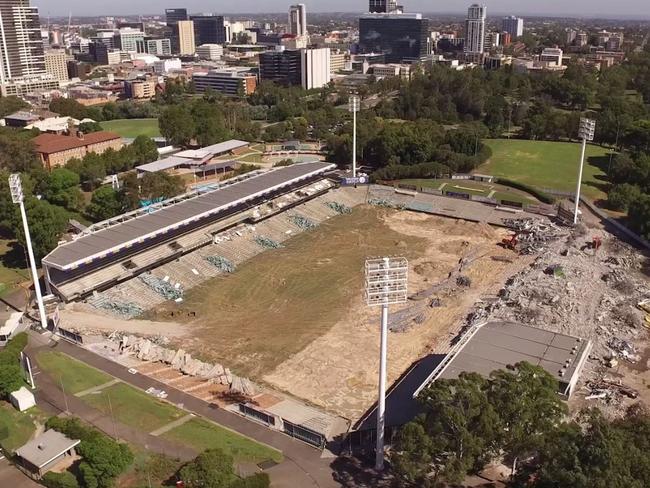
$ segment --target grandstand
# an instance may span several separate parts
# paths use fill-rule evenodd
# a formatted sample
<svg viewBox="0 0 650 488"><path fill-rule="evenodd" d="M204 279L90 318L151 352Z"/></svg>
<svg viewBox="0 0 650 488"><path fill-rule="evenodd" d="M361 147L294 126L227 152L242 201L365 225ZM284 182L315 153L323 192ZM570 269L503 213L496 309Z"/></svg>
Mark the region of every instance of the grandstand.
<svg viewBox="0 0 650 488"><path fill-rule="evenodd" d="M322 162L296 164L263 172L257 171L206 189L198 189L180 196L91 226L70 242L62 243L42 260L48 290L67 302L94 295L119 283L131 281L126 288L133 287L135 292L146 295L141 297L148 308L166 299L158 293L130 278L153 271L156 277L167 282L182 294L182 288L200 280L187 276L182 282L171 280L169 275L159 276L158 268L200 249L243 235L243 230L256 226L264 228L257 233L275 240L286 239L288 234L278 235L280 229L264 223L271 217L328 192L334 186L327 178L327 173L334 169L334 165ZM197 261L197 256L188 258L196 264L190 271L193 277L214 275L220 271L202 257ZM226 257L236 263L252 252L256 245L252 242ZM139 296L126 294L129 303ZM218 255L211 250L209 255Z"/></svg>

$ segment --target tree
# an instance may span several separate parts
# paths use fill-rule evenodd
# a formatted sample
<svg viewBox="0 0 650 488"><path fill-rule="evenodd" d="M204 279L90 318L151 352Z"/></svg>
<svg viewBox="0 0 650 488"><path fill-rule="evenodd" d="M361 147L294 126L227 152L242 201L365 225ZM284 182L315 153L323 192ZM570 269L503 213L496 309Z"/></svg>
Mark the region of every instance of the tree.
<svg viewBox="0 0 650 488"><path fill-rule="evenodd" d="M628 217L631 228L640 235L646 239L650 239L650 194L644 194L639 196L636 200L632 201L629 206Z"/></svg>
<svg viewBox="0 0 650 488"><path fill-rule="evenodd" d="M51 472L46 473L41 480L41 483L47 488L78 488L79 484L73 474L67 471L59 473Z"/></svg>
<svg viewBox="0 0 650 488"><path fill-rule="evenodd" d="M176 175L172 175L162 172L157 172L153 173L146 173L140 181L141 188L140 197L144 199L154 200L171 198L184 192L185 186L182 179Z"/></svg>
<svg viewBox="0 0 650 488"><path fill-rule="evenodd" d="M69 210L79 210L82 204L83 196L79 188L80 178L78 174L66 168L56 168L50 173L43 186L43 195L48 202L65 208Z"/></svg>
<svg viewBox="0 0 650 488"><path fill-rule="evenodd" d="M626 183L614 185L607 194L607 202L609 207L614 210L621 211L627 211L630 205L641 196L641 191L638 186Z"/></svg>
<svg viewBox="0 0 650 488"><path fill-rule="evenodd" d="M21 99L15 96L8 96L6 97L0 97L0 118L3 118L16 112L22 109L25 109L29 107L29 104Z"/></svg>
<svg viewBox="0 0 650 488"><path fill-rule="evenodd" d="M96 222L105 220L117 216L125 211L125 206L123 201L119 192L115 191L111 186L102 186L94 191L90 203L86 209L86 213Z"/></svg>
<svg viewBox="0 0 650 488"><path fill-rule="evenodd" d="M81 442L77 449L83 459L79 465L79 469L84 484L86 488L112 488L114 479L122 473L133 461L133 455L127 444L118 443L103 434L95 437L92 442Z"/></svg>
<svg viewBox="0 0 650 488"><path fill-rule="evenodd" d="M66 98L60 97L52 100L49 106L50 111L60 114L62 116L69 116L79 120L86 118L87 112L86 107L75 100L71 98Z"/></svg>
<svg viewBox="0 0 650 488"><path fill-rule="evenodd" d="M60 237L67 227L69 216L68 212L62 208L43 200L39 200L35 198L26 198L25 203L33 249L37 260L39 260L56 247ZM16 210L12 223L13 232L22 246L25 247L25 240L21 218L17 209Z"/></svg>
<svg viewBox="0 0 650 488"><path fill-rule="evenodd" d="M170 142L174 145L185 146L189 145L196 132L194 119L189 109L184 106L178 105L167 108L159 117L159 124L162 135Z"/></svg>
<svg viewBox="0 0 650 488"><path fill-rule="evenodd" d="M183 466L180 471L180 478L188 488L228 488L233 481L234 477L233 464L233 458L225 453L220 449L208 449L199 455L192 461Z"/></svg>
<svg viewBox="0 0 650 488"><path fill-rule="evenodd" d="M8 364L3 364L0 368L0 397L7 400L10 394L18 389L25 384L22 377L22 371L19 364L15 363L10 363Z"/></svg>
<svg viewBox="0 0 650 488"><path fill-rule="evenodd" d="M137 165L145 164L157 160L159 156L156 143L150 138L144 135L140 135L136 137L131 146L135 154L135 161Z"/></svg>
<svg viewBox="0 0 650 488"><path fill-rule="evenodd" d="M103 129L100 123L96 122L92 121L94 122L84 122L80 124L78 128L81 132L85 134L90 133L102 131Z"/></svg>

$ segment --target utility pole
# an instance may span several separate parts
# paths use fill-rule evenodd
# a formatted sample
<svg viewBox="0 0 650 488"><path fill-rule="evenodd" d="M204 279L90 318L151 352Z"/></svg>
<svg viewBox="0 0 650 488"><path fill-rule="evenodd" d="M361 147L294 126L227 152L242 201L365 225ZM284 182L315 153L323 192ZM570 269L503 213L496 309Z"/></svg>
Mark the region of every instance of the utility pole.
<svg viewBox="0 0 650 488"><path fill-rule="evenodd" d="M13 203L18 204L20 209L29 261L35 292L41 323L43 330L47 330L47 322L37 270L36 263L33 252L27 217L24 204L24 197L21 180L19 174L11 174L9 178L9 185Z"/></svg>
<svg viewBox="0 0 650 488"><path fill-rule="evenodd" d="M388 307L391 304L398 304L407 302L408 262L404 257L386 257L377 259L367 259L365 265L365 291L367 306L381 306L380 351L378 397L377 408L376 458L375 469L379 471L384 469L385 402L386 388L387 364Z"/></svg>
<svg viewBox="0 0 650 488"><path fill-rule="evenodd" d="M580 196L583 171L586 148L587 141L593 141L595 132L595 127L596 123L595 120L586 118L580 118L579 136L582 140L581 156L580 161L575 199L574 218L574 225L576 225L578 221L578 216Z"/></svg>
<svg viewBox="0 0 650 488"><path fill-rule="evenodd" d="M353 139L352 162L352 177L356 179L356 162L357 152L356 148L357 144L357 136L356 132L357 120L357 113L360 109L360 100L358 95L354 94L349 97L349 110L353 116Z"/></svg>

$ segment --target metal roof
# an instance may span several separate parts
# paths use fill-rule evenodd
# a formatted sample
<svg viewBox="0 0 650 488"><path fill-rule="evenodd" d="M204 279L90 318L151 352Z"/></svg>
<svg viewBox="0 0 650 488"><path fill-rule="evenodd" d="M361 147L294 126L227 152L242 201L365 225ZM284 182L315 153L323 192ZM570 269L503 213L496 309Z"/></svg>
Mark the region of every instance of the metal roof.
<svg viewBox="0 0 650 488"><path fill-rule="evenodd" d="M176 156L194 159L201 159L211 155L217 155L243 147L250 146L249 142L233 139L216 144L204 147L200 149L182 151L176 154Z"/></svg>
<svg viewBox="0 0 650 488"><path fill-rule="evenodd" d="M286 167L275 168L269 171L251 177L242 181L204 193L194 195L173 205L157 207L151 211L93 233L84 235L70 242L62 244L42 259L46 265L62 270L69 270L116 253L132 245L171 231L273 191L334 168L333 164L322 162L296 164Z"/></svg>
<svg viewBox="0 0 650 488"><path fill-rule="evenodd" d="M564 382L569 382L577 370L581 357L587 348L588 341L579 338L511 322L490 322L481 327L465 346L441 373L440 378L456 378L463 372L475 372L487 377L494 370L504 369L517 363L525 361L543 368L555 378Z"/></svg>
<svg viewBox="0 0 650 488"><path fill-rule="evenodd" d="M194 172L197 173L203 173L211 171L215 171L219 169L233 168L240 163L237 161L226 161L224 162L220 162L202 165L195 167Z"/></svg>
<svg viewBox="0 0 650 488"><path fill-rule="evenodd" d="M136 167L136 170L140 172L155 172L169 169L174 168L180 166L184 164L189 164L194 163L193 159L186 158L175 156L171 156L166 158L141 165Z"/></svg>
<svg viewBox="0 0 650 488"><path fill-rule="evenodd" d="M40 469L67 451L79 444L80 440L72 440L56 430L50 429L18 449L16 454L30 463Z"/></svg>

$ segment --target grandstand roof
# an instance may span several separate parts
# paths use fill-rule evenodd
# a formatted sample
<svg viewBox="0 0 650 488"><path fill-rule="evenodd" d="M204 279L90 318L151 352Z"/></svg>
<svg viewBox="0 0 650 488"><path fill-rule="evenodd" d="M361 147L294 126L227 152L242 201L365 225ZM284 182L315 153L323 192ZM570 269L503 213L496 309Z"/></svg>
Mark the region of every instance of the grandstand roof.
<svg viewBox="0 0 650 488"><path fill-rule="evenodd" d="M250 146L249 142L233 139L194 150L187 150L177 153L175 156L193 159L202 159L208 156L218 155L243 147Z"/></svg>
<svg viewBox="0 0 650 488"><path fill-rule="evenodd" d="M175 168L184 164L195 164L195 161L191 159L175 156L171 156L166 158L141 165L137 166L136 170L140 172L155 172Z"/></svg>
<svg viewBox="0 0 650 488"><path fill-rule="evenodd" d="M148 213L144 213L90 234L83 235L72 241L61 245L45 257L43 261L46 265L63 270L69 270L118 252L134 244L139 243L222 211L273 191L334 168L332 164L323 162L293 164L292 166L276 168L241 181L206 193L194 195L173 205L156 207Z"/></svg>

